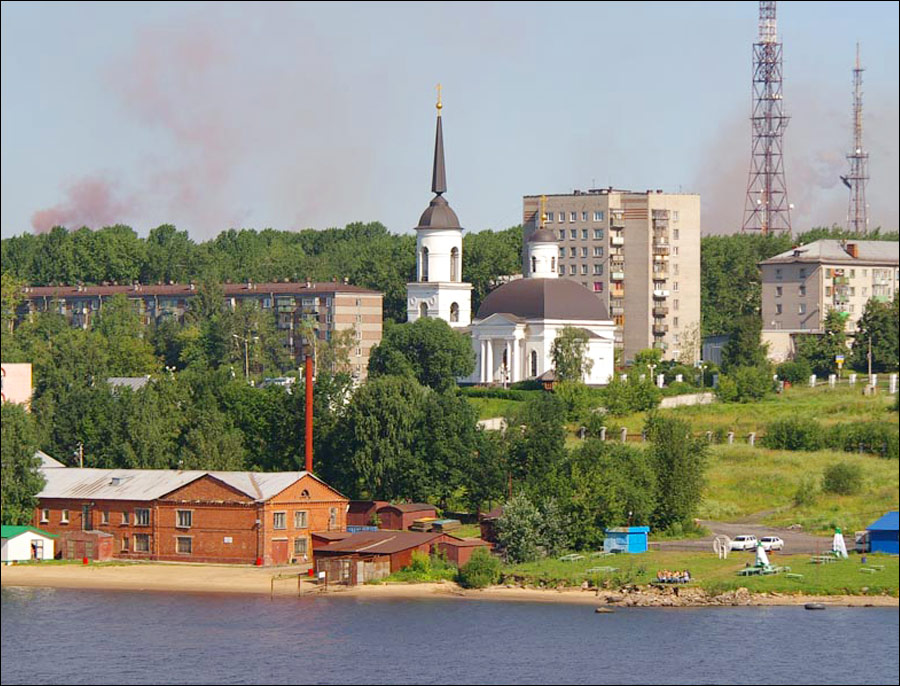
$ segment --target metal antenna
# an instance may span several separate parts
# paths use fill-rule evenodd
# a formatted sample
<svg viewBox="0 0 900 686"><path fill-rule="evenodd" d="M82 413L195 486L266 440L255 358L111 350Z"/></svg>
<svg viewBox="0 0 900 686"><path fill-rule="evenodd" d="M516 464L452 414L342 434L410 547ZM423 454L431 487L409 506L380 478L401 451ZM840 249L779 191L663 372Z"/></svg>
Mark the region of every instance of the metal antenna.
<svg viewBox="0 0 900 686"><path fill-rule="evenodd" d="M783 137L789 118L784 112L782 85L782 45L777 39L776 2L759 2L759 40L753 46L754 59L751 162L748 181L742 232L761 231L764 235L776 231L791 233L790 206L788 202L783 159Z"/></svg>
<svg viewBox="0 0 900 686"><path fill-rule="evenodd" d="M863 115L862 92L862 72L865 70L861 67L859 42L856 48L856 63L853 73L854 94L853 101L854 138L853 150L847 155L850 166L849 174L841 179L850 191L848 211L847 228L848 232L865 235L868 231L868 222L866 196L866 187L868 179L868 153L863 150Z"/></svg>

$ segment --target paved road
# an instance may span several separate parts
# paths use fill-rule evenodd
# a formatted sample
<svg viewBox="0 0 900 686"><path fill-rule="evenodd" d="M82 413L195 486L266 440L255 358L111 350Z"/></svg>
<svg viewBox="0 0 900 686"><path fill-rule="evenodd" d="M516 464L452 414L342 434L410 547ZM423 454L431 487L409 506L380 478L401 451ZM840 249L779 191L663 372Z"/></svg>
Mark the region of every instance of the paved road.
<svg viewBox="0 0 900 686"><path fill-rule="evenodd" d="M684 550L712 552L715 535L724 534L733 539L738 535L744 534L755 535L758 539L764 536L778 536L785 541L784 553L799 553L820 554L831 550L833 537L817 536L785 528L771 527L753 523L728 523L703 520L701 524L713 533L706 538L663 541L656 544L660 550ZM845 535L845 543L849 552L854 549L854 540L852 535Z"/></svg>

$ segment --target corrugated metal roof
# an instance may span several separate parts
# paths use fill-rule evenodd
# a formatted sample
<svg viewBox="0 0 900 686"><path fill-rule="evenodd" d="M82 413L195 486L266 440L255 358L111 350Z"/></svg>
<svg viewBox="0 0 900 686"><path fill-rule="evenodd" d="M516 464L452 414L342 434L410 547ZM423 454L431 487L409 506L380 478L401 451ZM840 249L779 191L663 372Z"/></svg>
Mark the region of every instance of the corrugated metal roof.
<svg viewBox="0 0 900 686"><path fill-rule="evenodd" d="M807 263L872 264L888 264L897 265L900 260L900 243L892 241L842 241L830 239L823 239L805 245L796 247L761 262L759 264L770 264L800 262ZM848 254L846 246L855 245L858 252L858 257L854 257Z"/></svg>
<svg viewBox="0 0 900 686"><path fill-rule="evenodd" d="M81 468L77 469L57 469L42 470L46 480L45 486L37 496L41 498L89 498L113 500L141 500L152 501L188 484L207 474L238 490L257 501L265 501L275 496L306 475L306 471L266 473L187 470L126 470Z"/></svg>
<svg viewBox="0 0 900 686"><path fill-rule="evenodd" d="M399 531L380 531L376 532L361 532L348 537L343 540L332 543L318 550L349 553L392 554L428 543L444 535L440 533Z"/></svg>
<svg viewBox="0 0 900 686"><path fill-rule="evenodd" d="M34 455L41 460L40 469L65 468L65 465L42 451L38 450Z"/></svg>
<svg viewBox="0 0 900 686"><path fill-rule="evenodd" d="M900 525L900 512L896 511L887 513L867 527L867 530L872 531L898 531L898 525Z"/></svg>
<svg viewBox="0 0 900 686"><path fill-rule="evenodd" d="M378 511L385 509L395 509L401 512L406 513L432 510L436 509L434 505L423 503L409 503L389 504L390 503L378 507Z"/></svg>
<svg viewBox="0 0 900 686"><path fill-rule="evenodd" d="M107 378L107 384L112 387L128 387L135 391L137 391L144 387L150 380L151 376L147 375L146 376L136 377L111 377Z"/></svg>

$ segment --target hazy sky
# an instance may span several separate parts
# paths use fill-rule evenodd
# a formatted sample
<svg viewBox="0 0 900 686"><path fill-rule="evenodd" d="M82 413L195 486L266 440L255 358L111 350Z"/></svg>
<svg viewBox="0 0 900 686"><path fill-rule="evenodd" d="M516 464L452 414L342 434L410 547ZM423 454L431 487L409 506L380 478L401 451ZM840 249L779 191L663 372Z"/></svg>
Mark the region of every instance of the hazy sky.
<svg viewBox="0 0 900 686"><path fill-rule="evenodd" d="M70 227L126 222L143 235L157 224L173 223L201 241L231 227L294 229L342 226L351 221L380 220L394 232L410 231L429 200L436 82L443 83L448 198L467 230L502 229L521 221L522 195L609 186L701 193L704 232L731 232L740 227L749 165L752 45L757 36L758 2L499 3L358 4L2 3L2 200L0 218L4 237L61 223ZM851 143L851 75L856 41L860 40L865 71L865 142L870 155L870 224L898 227L898 2L778 2L778 33L784 44L785 104L791 119L785 138L787 180L795 230L846 222L848 193L839 180Z"/></svg>

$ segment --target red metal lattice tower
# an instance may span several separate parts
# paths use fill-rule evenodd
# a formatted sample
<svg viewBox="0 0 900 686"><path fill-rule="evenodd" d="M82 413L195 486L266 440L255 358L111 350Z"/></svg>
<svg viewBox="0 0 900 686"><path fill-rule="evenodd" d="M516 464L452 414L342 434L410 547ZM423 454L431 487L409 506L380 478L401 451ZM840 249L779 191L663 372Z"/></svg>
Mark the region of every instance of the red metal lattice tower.
<svg viewBox="0 0 900 686"><path fill-rule="evenodd" d="M863 135L862 74L864 70L861 66L859 45L857 42L856 65L853 71L854 96L853 101L854 141L852 152L847 155L850 166L849 174L841 179L850 191L847 226L848 231L860 234L868 233L868 223L866 193L866 187L868 179L868 153L863 150Z"/></svg>
<svg viewBox="0 0 900 686"><path fill-rule="evenodd" d="M782 45L777 39L776 2L759 2L759 40L753 46L754 55L751 164L749 173L742 232L761 231L764 235L773 232L792 232L783 158L783 137L789 118L784 112L782 82Z"/></svg>

